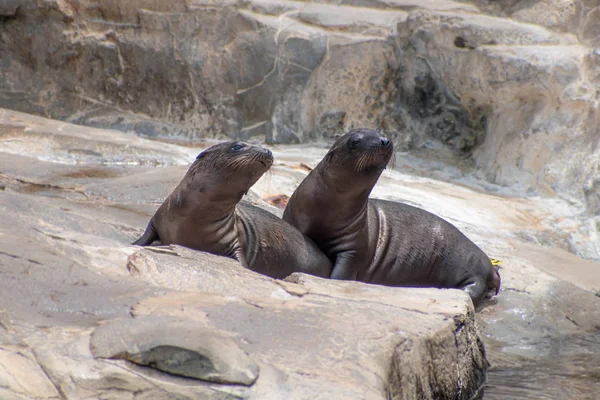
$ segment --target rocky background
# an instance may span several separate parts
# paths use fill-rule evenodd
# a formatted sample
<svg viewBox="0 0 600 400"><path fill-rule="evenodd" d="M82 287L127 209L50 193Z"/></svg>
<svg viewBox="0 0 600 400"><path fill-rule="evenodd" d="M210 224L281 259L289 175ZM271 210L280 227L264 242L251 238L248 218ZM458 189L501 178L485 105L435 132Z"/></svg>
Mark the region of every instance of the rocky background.
<svg viewBox="0 0 600 400"><path fill-rule="evenodd" d="M294 143L325 139L357 126L378 128L394 139L400 150L450 149L454 158L468 158L489 182L513 186L522 193L546 195L559 194L578 202L592 220L590 229L598 233L600 205L600 168L598 94L600 83L600 9L598 0L503 0L499 1L401 0L335 0L325 1L233 0L131 0L12 0L3 2L0 36L0 106L82 124L136 132L148 136L231 137L277 143Z"/></svg>
<svg viewBox="0 0 600 400"><path fill-rule="evenodd" d="M288 1L269 0L0 0L0 395L2 399L25 399L294 398L415 398L470 398L487 378L485 399L597 399L600 339L600 138L597 108L600 68L600 3L596 0L501 1L389 0ZM464 292L391 288L348 282L330 282L299 275L279 282L245 271L235 262L177 247L149 250L129 246L201 149L216 139L231 137L271 144L277 162L246 199L280 214L263 200L288 197L335 136L357 126L381 129L399 148L394 167L384 172L372 196L404 202L430 210L455 224L491 256L502 259L502 290L495 303L475 314Z"/></svg>

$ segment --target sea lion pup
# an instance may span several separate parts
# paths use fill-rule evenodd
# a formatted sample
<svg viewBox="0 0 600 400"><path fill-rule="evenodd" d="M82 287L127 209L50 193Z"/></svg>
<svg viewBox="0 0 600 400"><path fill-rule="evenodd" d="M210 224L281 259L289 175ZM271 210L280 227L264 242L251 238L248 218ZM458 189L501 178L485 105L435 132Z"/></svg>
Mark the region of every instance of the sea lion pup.
<svg viewBox="0 0 600 400"><path fill-rule="evenodd" d="M476 308L485 297L490 297L499 291L500 276L484 252L450 223L424 210L397 202L369 199L369 194L393 154L393 144L376 132L368 129L355 129L338 139L323 159L301 183L290 198L282 218L311 238L334 263L331 278L336 279L354 280L390 286L460 288L468 292Z"/></svg>
<svg viewBox="0 0 600 400"><path fill-rule="evenodd" d="M312 241L283 220L264 210L246 203L239 203L243 196L272 165L273 157L270 150L240 142L226 142L211 147L200 153L180 183L159 208L150 221L142 237L135 241L134 245L146 246L159 239L163 244L175 244L236 259L245 267L277 279L282 279L294 272L302 272L322 277L330 277L331 263Z"/></svg>

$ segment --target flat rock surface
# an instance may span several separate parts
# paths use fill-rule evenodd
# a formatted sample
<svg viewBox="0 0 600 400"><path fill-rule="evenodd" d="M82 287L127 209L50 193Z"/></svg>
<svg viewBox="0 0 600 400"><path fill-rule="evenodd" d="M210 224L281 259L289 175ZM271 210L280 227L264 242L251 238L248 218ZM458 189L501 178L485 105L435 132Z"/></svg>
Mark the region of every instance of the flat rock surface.
<svg viewBox="0 0 600 400"><path fill-rule="evenodd" d="M468 398L483 384L488 364L470 300L464 292L453 290L391 288L352 282L336 282L298 274L279 282L244 269L236 261L176 246L141 248L128 245L139 235L157 206L175 185L200 150L141 139L122 133L87 128L0 110L0 207L4 213L0 229L0 337L3 341L0 356L0 393L4 398L27 399L32 398L113 399L150 398L255 398L259 399L410 398L417 393L424 398L434 398L440 392L454 398ZM291 194L288 188L307 168L285 167L289 160L283 160L246 199L276 213L281 211L261 200L269 194Z"/></svg>

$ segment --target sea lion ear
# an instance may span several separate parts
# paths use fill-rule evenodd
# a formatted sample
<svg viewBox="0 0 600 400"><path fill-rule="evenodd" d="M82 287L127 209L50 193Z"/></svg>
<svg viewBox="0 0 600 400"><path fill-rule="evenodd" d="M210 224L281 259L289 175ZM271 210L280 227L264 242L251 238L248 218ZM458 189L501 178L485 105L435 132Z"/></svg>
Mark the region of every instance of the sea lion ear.
<svg viewBox="0 0 600 400"><path fill-rule="evenodd" d="M205 156L205 152L201 152L196 158L196 160L198 160L204 157Z"/></svg>

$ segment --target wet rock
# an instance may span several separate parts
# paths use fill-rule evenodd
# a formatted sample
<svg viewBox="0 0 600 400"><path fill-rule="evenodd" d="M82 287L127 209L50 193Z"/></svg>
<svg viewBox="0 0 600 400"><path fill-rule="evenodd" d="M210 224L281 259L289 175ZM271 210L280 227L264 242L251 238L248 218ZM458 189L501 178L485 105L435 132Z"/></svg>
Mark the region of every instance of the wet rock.
<svg viewBox="0 0 600 400"><path fill-rule="evenodd" d="M173 374L212 382L247 385L252 385L258 377L258 367L247 354L243 352L229 336L222 332L199 325L192 320L166 317L149 317L133 319L113 321L101 326L94 331L91 337L90 347L93 355L100 358L125 359L140 365L149 366Z"/></svg>

